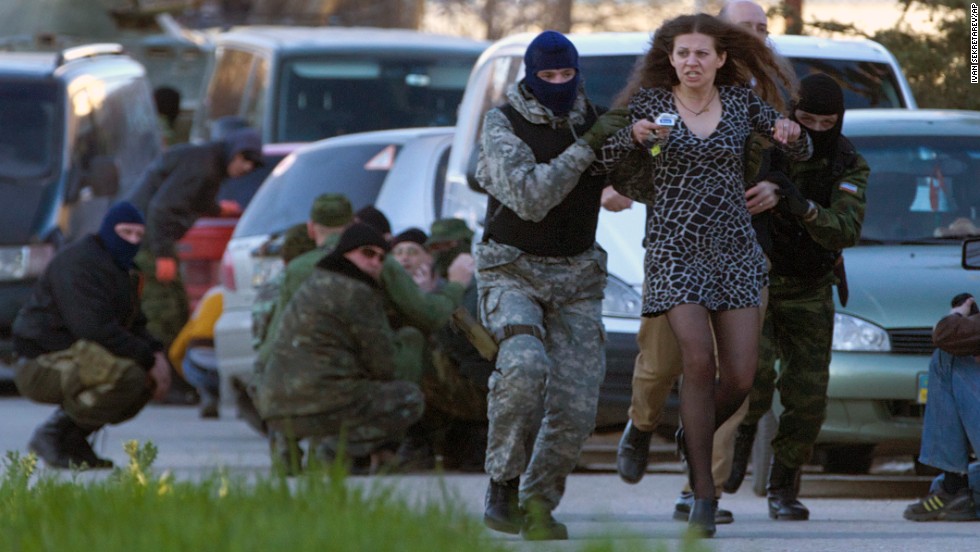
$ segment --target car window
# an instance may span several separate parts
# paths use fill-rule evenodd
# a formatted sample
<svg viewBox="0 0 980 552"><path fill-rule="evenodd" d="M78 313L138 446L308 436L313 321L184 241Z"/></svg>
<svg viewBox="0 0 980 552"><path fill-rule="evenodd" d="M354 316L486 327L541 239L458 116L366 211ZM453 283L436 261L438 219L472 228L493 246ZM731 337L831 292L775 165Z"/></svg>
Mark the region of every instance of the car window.
<svg viewBox="0 0 980 552"><path fill-rule="evenodd" d="M619 56L589 56L580 58L580 67L584 78L587 95L596 105L610 107L615 97L623 88L637 60L637 55L621 55Z"/></svg>
<svg viewBox="0 0 980 552"><path fill-rule="evenodd" d="M214 121L226 116L239 115L244 94L248 90L247 86L254 56L250 53L234 49L220 48L215 55L215 63L214 76L210 83L205 107L208 120Z"/></svg>
<svg viewBox="0 0 980 552"><path fill-rule="evenodd" d="M252 199L236 227L233 238L277 233L308 219L310 207L317 196L324 193L344 193L351 202L355 210L375 202L384 181L401 148L401 144L379 143L340 146L310 150L292 155L283 160L270 177L265 181Z"/></svg>
<svg viewBox="0 0 980 552"><path fill-rule="evenodd" d="M889 243L943 238L954 239L980 235L980 185L980 137L921 136L915 137L883 136L879 137L851 137L857 149L869 163L871 170L867 191L867 207L862 233L863 240Z"/></svg>
<svg viewBox="0 0 980 552"><path fill-rule="evenodd" d="M845 109L866 108L895 108L908 107L903 103L901 93L896 78L890 66L884 63L836 59L791 58L797 75L801 79L809 74L821 72L830 75L841 84L844 94Z"/></svg>
<svg viewBox="0 0 980 552"><path fill-rule="evenodd" d="M309 141L350 133L393 128L448 126L455 124L457 109L476 55L450 55L442 53L431 55L404 54L381 56L376 54L357 56L306 57L286 60L280 65L278 111L273 140L280 142Z"/></svg>
<svg viewBox="0 0 980 552"><path fill-rule="evenodd" d="M34 178L52 173L59 160L61 132L59 112L57 99L59 94L53 83L30 83L13 81L0 83L0 165L0 180ZM46 185L47 181L37 181Z"/></svg>

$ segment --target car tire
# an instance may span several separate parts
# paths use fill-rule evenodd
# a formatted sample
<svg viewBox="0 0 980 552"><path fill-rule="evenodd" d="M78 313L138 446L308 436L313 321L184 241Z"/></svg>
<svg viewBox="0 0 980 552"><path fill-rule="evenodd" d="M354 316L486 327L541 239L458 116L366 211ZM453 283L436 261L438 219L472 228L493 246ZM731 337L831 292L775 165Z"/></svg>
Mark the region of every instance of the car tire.
<svg viewBox="0 0 980 552"><path fill-rule="evenodd" d="M873 462L875 445L871 444L861 444L859 445L847 445L828 447L824 448L821 453L821 463L825 473L838 474L865 475L869 472Z"/></svg>

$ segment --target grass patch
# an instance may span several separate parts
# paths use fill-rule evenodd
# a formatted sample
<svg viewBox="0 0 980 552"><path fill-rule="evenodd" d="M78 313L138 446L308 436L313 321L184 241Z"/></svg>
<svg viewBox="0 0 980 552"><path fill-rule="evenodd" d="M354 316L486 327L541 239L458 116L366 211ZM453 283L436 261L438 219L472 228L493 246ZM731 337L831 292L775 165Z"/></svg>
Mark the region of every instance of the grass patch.
<svg viewBox="0 0 980 552"><path fill-rule="evenodd" d="M130 464L115 469L108 477L83 481L77 474L38 473L36 456L7 452L0 481L0 550L14 552L68 552L90 550L101 552L186 551L299 552L346 551L460 551L475 552L513 550L520 543L490 539L480 520L472 519L444 486L439 499L409 501L384 484L350 485L342 468L336 465L295 478L268 476L248 479L218 471L197 481L177 481L167 472L156 474L151 468L157 452L152 442L141 446L134 441L125 445ZM608 538L591 539L572 544L574 549L590 552L650 550L641 540ZM684 541L679 548L690 552L708 549L696 541ZM536 550L570 549L555 543L538 543ZM667 551L662 544L654 550Z"/></svg>

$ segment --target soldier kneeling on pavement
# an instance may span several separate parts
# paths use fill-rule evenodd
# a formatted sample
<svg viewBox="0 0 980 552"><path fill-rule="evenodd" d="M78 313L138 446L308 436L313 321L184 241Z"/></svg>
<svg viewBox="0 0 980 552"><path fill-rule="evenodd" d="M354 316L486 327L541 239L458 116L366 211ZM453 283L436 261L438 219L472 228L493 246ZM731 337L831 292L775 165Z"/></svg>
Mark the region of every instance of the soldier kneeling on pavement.
<svg viewBox="0 0 980 552"><path fill-rule="evenodd" d="M163 398L170 385L170 369L159 342L148 333L145 318L140 309L140 275L133 262L145 229L143 215L131 203L121 202L109 209L98 232L72 243L57 254L45 270L13 324L14 343L20 359L15 367L15 382L20 393L35 401L59 405L54 414L34 431L28 447L52 468L112 468L111 460L98 457L87 440L89 435L106 424L118 424L135 416L151 398Z"/></svg>
<svg viewBox="0 0 980 552"><path fill-rule="evenodd" d="M394 380L404 365L419 365L424 339L419 331L409 327L394 333L387 320L379 278L389 245L377 231L363 223L356 223L343 232L335 249L318 262L313 274L303 282L285 309L266 364L254 377L256 405L268 428L273 463L282 472L293 475L301 470L303 451L299 445L303 439L335 441L335 454L345 451L344 463L372 457L372 467L377 467L385 452L393 456L394 446L403 438L405 430L421 417L424 406L422 392L415 383Z"/></svg>

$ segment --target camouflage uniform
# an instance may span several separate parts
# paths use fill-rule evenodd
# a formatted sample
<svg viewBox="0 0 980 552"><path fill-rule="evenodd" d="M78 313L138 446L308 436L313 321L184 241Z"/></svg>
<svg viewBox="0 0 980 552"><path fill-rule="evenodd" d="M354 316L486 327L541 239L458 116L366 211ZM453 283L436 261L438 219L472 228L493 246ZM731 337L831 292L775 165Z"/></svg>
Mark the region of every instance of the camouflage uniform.
<svg viewBox="0 0 980 552"><path fill-rule="evenodd" d="M328 255L300 287L285 309L264 370L255 376L256 406L271 429L286 432L296 439L315 436L329 437L344 434L349 441L348 452L356 457L367 454L382 443L398 439L401 433L421 416L423 408L422 393L415 384L393 380L401 364L419 363L422 347L422 336L415 330L405 330L396 338L384 315L382 294L375 283L352 266Z"/></svg>
<svg viewBox="0 0 980 552"><path fill-rule="evenodd" d="M825 416L827 388L835 308L831 289L836 282L833 266L835 252L858 243L865 210L865 190L870 170L865 161L842 136L836 162L821 158L790 163L788 176L802 194L817 206L815 218L808 221L777 211L773 216L772 231L773 247L768 304L760 343L759 362L753 389L750 395L750 410L743 422L743 426L753 426L771 407L774 390L777 386L784 409L773 445L775 459L788 468L798 468L808 461ZM822 250L824 254L821 261L803 253ZM777 356L780 361L778 378L774 367Z"/></svg>
<svg viewBox="0 0 980 552"><path fill-rule="evenodd" d="M285 277L284 270L280 271L256 288L256 297L251 307L253 345L253 349L257 351L266 339L274 316L279 295L279 289ZM291 227L281 236L267 242L260 249L278 246L284 263L288 264L294 258L316 247L315 242L309 237L306 223L300 223ZM262 256L271 256L273 251L268 251L268 255Z"/></svg>
<svg viewBox="0 0 980 552"><path fill-rule="evenodd" d="M551 511L563 496L566 477L576 465L584 442L594 427L599 388L605 374L604 329L601 320L601 306L606 279L606 253L593 240L601 184L584 176L596 156L585 140L575 139L549 160L540 159L533 147L516 134L513 113L540 132L556 138L581 136L580 129L588 129L596 117L581 90L568 118L556 118L519 84L508 89L508 106L492 109L486 114L476 178L491 196L484 242L475 245L480 314L484 324L500 343L495 369L490 378L488 402L489 436L485 469L493 481L504 482L522 475L519 494L522 506L532 502ZM504 207L520 219L507 224L534 224L543 228L567 205L566 200L584 192L594 195L579 198L581 210L560 225L568 235L591 230L591 245L573 256L542 256L493 239L493 229L501 213L511 217ZM538 431L529 459L524 445Z"/></svg>

